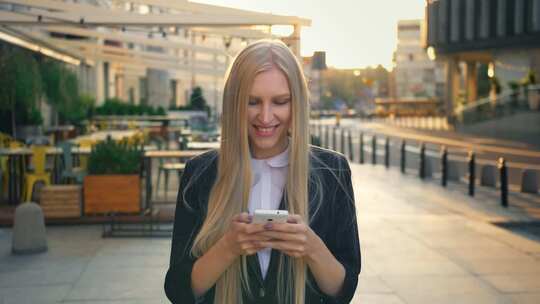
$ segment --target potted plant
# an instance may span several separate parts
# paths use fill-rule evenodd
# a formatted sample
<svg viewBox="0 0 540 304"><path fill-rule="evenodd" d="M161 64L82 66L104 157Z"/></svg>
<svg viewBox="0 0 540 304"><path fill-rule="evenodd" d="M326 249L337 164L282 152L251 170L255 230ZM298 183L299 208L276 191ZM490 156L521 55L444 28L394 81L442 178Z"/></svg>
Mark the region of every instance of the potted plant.
<svg viewBox="0 0 540 304"><path fill-rule="evenodd" d="M518 105L519 91L519 83L516 81L509 81L508 84L509 89L510 87L511 93L511 98L512 106L516 107Z"/></svg>
<svg viewBox="0 0 540 304"><path fill-rule="evenodd" d="M141 209L141 181L140 177L141 167L142 149L140 146L128 144L128 141L115 142L109 138L105 141L97 144L92 150L88 160L88 174L84 180L84 210L85 214L100 214L113 212L126 213L138 213Z"/></svg>
<svg viewBox="0 0 540 304"><path fill-rule="evenodd" d="M530 110L536 110L540 109L540 94L538 86L536 84L536 75L534 71L530 70L522 81L523 88L526 93L526 98L528 102Z"/></svg>

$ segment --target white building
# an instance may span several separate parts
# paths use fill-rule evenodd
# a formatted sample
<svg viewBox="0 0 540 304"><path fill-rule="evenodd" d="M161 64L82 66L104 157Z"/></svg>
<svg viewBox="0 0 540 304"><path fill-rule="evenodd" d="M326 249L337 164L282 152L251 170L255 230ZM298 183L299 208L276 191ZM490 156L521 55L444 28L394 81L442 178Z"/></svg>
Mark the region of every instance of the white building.
<svg viewBox="0 0 540 304"><path fill-rule="evenodd" d="M423 24L422 20L403 20L398 22L397 29L398 43L394 54L395 94L397 99L431 98L441 97L444 92L444 70L442 65L430 59L426 51L423 46L421 37Z"/></svg>

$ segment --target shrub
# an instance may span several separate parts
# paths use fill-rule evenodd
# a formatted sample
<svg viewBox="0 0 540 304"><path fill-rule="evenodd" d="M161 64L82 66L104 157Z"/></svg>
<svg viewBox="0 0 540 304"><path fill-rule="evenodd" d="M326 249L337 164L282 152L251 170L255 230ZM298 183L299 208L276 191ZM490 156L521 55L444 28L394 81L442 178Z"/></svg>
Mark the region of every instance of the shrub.
<svg viewBox="0 0 540 304"><path fill-rule="evenodd" d="M141 146L128 144L126 141L116 142L109 138L108 139L94 146L88 160L88 170L89 174L97 175L114 174L139 174L141 170L141 166L142 150Z"/></svg>

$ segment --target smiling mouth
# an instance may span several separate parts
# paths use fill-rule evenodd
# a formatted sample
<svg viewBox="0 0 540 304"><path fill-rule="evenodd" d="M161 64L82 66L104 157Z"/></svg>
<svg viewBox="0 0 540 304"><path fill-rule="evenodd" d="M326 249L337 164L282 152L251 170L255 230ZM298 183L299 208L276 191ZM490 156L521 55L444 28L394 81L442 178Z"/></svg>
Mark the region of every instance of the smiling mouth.
<svg viewBox="0 0 540 304"><path fill-rule="evenodd" d="M266 127L258 126L254 125L254 128L258 131L267 133L265 132L271 132L276 129L279 125L278 123L278 125Z"/></svg>

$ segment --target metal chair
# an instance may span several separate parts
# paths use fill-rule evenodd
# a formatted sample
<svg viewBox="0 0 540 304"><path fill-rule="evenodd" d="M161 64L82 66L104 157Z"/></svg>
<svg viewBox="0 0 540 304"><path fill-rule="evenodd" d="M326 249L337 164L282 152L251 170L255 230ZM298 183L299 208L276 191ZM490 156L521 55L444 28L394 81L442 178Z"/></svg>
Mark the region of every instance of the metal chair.
<svg viewBox="0 0 540 304"><path fill-rule="evenodd" d="M45 171L46 161L46 152L48 148L47 146L32 146L32 158L31 162L33 166L34 170L33 172L26 172L24 175L23 193L24 195L23 197L24 201L29 201L32 199L33 189L37 182L42 182L46 185L51 185L51 177L50 173Z"/></svg>
<svg viewBox="0 0 540 304"><path fill-rule="evenodd" d="M79 167L73 167L73 158L72 149L74 145L70 142L61 142L60 146L62 150L63 158L63 164L64 166L61 175L61 181L68 180L75 180L77 184L82 184L83 180L86 175L86 169Z"/></svg>
<svg viewBox="0 0 540 304"><path fill-rule="evenodd" d="M164 175L164 183L165 199L167 199L168 194L169 176L170 172L177 172L179 177L184 169L185 163L181 162L167 162L162 158L158 158L159 163L157 180L156 183L156 196L159 192L159 189L161 177L162 172ZM163 141L155 141L159 151L163 146Z"/></svg>

